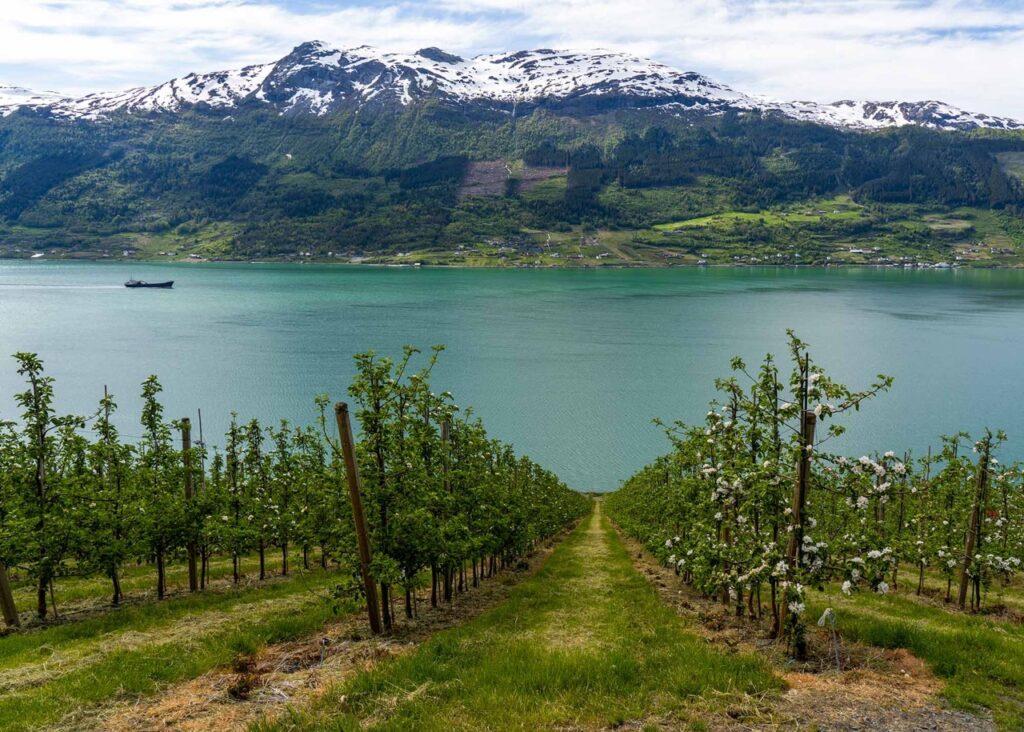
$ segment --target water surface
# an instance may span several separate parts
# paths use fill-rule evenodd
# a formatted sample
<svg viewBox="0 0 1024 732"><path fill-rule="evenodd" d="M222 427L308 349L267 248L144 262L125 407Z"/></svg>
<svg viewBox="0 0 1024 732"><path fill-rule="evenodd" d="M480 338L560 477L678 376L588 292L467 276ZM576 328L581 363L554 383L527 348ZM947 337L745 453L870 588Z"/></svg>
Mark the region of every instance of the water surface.
<svg viewBox="0 0 1024 732"><path fill-rule="evenodd" d="M287 265L188 265L0 261L0 418L16 414L12 394L22 386L6 353L37 350L56 379L61 410L91 413L106 384L118 399L124 433L137 436L139 383L152 372L164 382L168 417L192 415L201 407L207 442L219 444L231 409L243 416L311 422L314 395L324 392L341 399L353 372L351 355L369 349L398 355L403 344L448 346L436 373L436 386L453 391L460 406L473 405L495 436L510 441L579 489L609 490L668 446L652 418L698 420L704 415L715 377L726 373L733 354L755 363L767 350L784 357L786 327L812 344L814 358L853 387L866 385L879 371L896 376L896 387L853 418L843 446L858 453L874 449L922 450L941 434L998 425L1011 434L1002 458L1024 457L1024 272L748 269L614 270L603 271L415 269ZM174 290L127 290L121 284L131 276L149 280L176 279Z"/></svg>

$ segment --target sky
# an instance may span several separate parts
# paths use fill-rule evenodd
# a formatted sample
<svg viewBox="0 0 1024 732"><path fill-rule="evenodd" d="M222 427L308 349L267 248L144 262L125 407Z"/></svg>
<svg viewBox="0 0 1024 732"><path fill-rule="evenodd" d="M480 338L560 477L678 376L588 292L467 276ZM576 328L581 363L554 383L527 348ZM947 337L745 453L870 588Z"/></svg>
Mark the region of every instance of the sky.
<svg viewBox="0 0 1024 732"><path fill-rule="evenodd" d="M300 42L317 39L340 47L366 44L405 52L432 45L463 55L528 48L603 48L631 52L682 69L700 72L743 91L783 99L830 101L841 99L940 99L973 111L1024 119L1024 0L537 0L0 0L0 83L73 94L153 84L193 71L211 71L278 59Z"/></svg>

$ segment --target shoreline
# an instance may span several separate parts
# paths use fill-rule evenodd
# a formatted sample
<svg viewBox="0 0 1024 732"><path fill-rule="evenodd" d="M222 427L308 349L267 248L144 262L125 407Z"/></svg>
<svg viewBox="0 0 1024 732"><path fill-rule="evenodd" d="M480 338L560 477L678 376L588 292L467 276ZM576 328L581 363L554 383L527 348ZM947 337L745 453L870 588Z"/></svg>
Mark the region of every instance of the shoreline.
<svg viewBox="0 0 1024 732"><path fill-rule="evenodd" d="M686 263L656 264L641 262L633 263L583 264L483 264L416 262L387 262L346 261L339 258L265 259L182 259L86 256L60 257L24 257L0 255L0 262L72 262L150 265L275 264L407 269L478 270L649 270L761 269L812 270L869 269L903 271L1004 271L1008 272L1024 270L1024 265L934 264L884 264L841 262L823 264L809 263L776 264L715 262L699 264Z"/></svg>

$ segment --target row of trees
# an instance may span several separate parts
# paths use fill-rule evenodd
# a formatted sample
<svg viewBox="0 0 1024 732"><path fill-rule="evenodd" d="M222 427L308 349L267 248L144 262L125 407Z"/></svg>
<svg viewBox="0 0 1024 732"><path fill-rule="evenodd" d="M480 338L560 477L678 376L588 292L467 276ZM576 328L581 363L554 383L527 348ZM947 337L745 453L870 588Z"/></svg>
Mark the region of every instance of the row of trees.
<svg viewBox="0 0 1024 732"><path fill-rule="evenodd" d="M60 415L55 411L53 383L36 354L18 353L15 357L27 388L15 396L22 412L18 421L0 422L0 594L8 623L17 622L6 571L11 568L30 578L36 589L36 612L41 620L56 612L52 602L54 581L66 575L102 575L110 579L112 605L123 602L121 583L124 566L134 562L152 563L157 597L165 597L167 563L188 560L191 591L207 587L211 557L231 556L234 583L241 581L241 557L258 553L260 579L267 577L267 552L278 552L283 575L299 560L306 569L315 555L325 568L330 560L353 574L357 565L352 517L341 450L327 417L327 396L317 397L318 418L308 427L240 421L233 413L223 447L212 449L192 440L190 420L167 421L160 399L161 386L154 375L142 384L141 440L133 444L122 440L115 425L116 400L106 392L92 416ZM468 585L466 567L471 564L473 583L563 527L586 509L587 500L507 445L491 439L469 410L459 410L448 394L434 395L428 377L441 349L435 349L426 366L413 374L410 364L417 351L409 347L397 362L368 353L357 357L358 372L350 389L364 435L356 450L375 558L371 570L383 593L386 624L391 625L390 595L394 586L405 590L407 613L414 612L411 594L425 568L433 571L434 601Z"/></svg>
<svg viewBox="0 0 1024 732"><path fill-rule="evenodd" d="M791 374L786 378L770 355L753 373L739 358L732 361L733 375L715 382L722 396L712 404L703 425L666 425L674 449L637 473L608 498L609 513L696 588L734 608L737 615L758 618L770 611L773 634L787 637L798 656L805 651L805 589L834 583L846 594L858 591L891 592L903 584L918 594L927 592L927 576L944 579L946 599L964 609L979 610L986 590L1010 580L1024 559L1024 486L1020 466L1002 467L993 455L1005 435L986 431L976 441L963 433L943 438L941 449L916 458L891 452L850 458L826 451L826 443L844 432L837 419L892 386L891 377L879 376L869 388L856 392L829 378L810 358L806 345L790 333Z"/></svg>

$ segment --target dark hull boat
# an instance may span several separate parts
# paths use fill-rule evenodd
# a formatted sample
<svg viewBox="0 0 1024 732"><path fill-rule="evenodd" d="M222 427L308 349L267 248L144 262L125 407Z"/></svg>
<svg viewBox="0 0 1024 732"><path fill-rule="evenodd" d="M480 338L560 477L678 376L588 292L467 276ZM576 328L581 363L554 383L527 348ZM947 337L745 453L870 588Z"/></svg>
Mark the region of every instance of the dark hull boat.
<svg viewBox="0 0 1024 732"><path fill-rule="evenodd" d="M130 288L156 288L169 289L173 287L174 281L156 282L147 282L133 279L125 282L125 287Z"/></svg>

